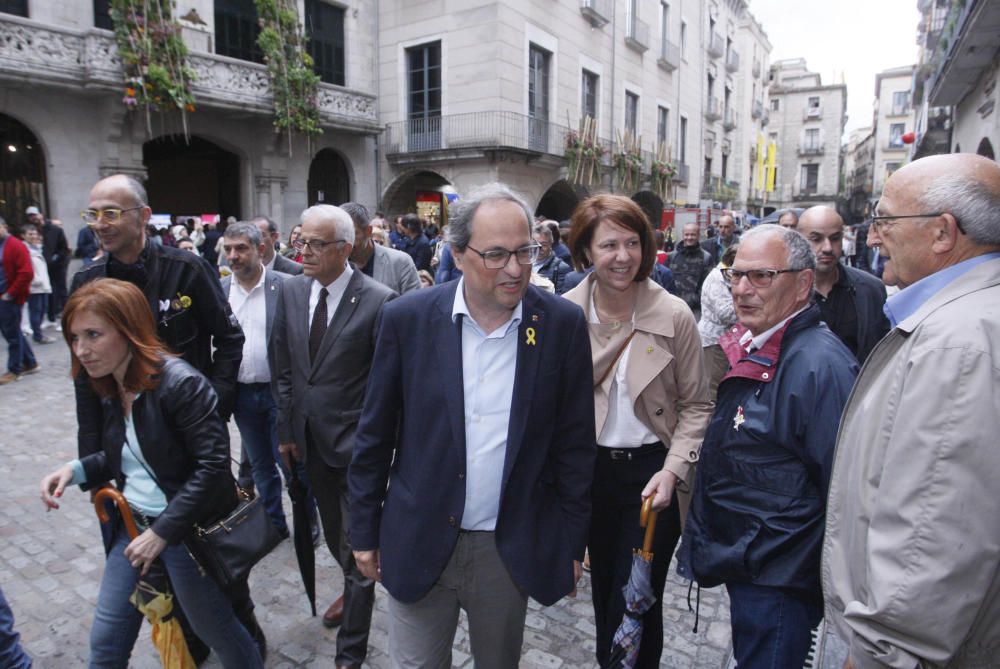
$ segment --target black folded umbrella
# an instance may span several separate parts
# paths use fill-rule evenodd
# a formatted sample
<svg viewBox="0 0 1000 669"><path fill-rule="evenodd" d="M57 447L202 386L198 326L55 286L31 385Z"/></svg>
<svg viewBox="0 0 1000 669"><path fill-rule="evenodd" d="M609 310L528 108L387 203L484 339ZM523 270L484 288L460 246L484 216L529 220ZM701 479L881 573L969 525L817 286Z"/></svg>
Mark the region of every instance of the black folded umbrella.
<svg viewBox="0 0 1000 669"><path fill-rule="evenodd" d="M290 478L288 488L288 492L292 502L294 545L296 556L306 593L311 606L312 616L316 616L315 557L315 548L312 536L308 498L308 489L304 481L299 479L296 464L293 458L290 468Z"/></svg>

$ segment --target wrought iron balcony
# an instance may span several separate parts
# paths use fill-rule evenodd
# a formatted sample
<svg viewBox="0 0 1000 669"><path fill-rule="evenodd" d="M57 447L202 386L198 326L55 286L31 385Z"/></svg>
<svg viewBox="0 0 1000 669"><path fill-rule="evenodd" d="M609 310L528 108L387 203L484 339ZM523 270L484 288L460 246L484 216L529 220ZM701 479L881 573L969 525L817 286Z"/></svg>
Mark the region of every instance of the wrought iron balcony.
<svg viewBox="0 0 1000 669"><path fill-rule="evenodd" d="M805 107L803 110L803 120L817 120L822 118L822 107Z"/></svg>
<svg viewBox="0 0 1000 669"><path fill-rule="evenodd" d="M580 5L581 14L595 27L602 27L608 23L613 15L613 8L611 0L581 0Z"/></svg>
<svg viewBox="0 0 1000 669"><path fill-rule="evenodd" d="M690 168L688 164L684 163L676 163L677 170L675 175L674 175L672 180L676 183L686 185L689 183Z"/></svg>
<svg viewBox="0 0 1000 669"><path fill-rule="evenodd" d="M113 35L109 31L93 28L81 31L40 24L36 21L0 14L0 80L13 80L76 90L105 90L120 95L124 84L121 64ZM197 75L191 86L198 107L237 110L246 113L269 115L273 113L273 99L265 66L204 52L191 52L186 63ZM318 92L321 124L326 127L339 128L375 135L379 130L374 96L321 82Z"/></svg>
<svg viewBox="0 0 1000 669"><path fill-rule="evenodd" d="M758 100L754 100L752 104L751 111L751 117L754 119L758 119L762 117L763 113L763 103Z"/></svg>
<svg viewBox="0 0 1000 669"><path fill-rule="evenodd" d="M386 124L380 139L380 146L389 161L395 163L423 160L453 159L457 157L476 157L486 151L511 151L526 154L564 156L568 128L519 113L494 110L414 119ZM605 150L605 158L611 153Z"/></svg>
<svg viewBox="0 0 1000 669"><path fill-rule="evenodd" d="M725 52L725 44L720 34L714 31L710 33L707 48L708 55L712 58L719 58L723 56Z"/></svg>
<svg viewBox="0 0 1000 669"><path fill-rule="evenodd" d="M756 78L760 76L761 70L761 62L759 58L755 58L752 64L752 68L751 72L753 77Z"/></svg>
<svg viewBox="0 0 1000 669"><path fill-rule="evenodd" d="M736 50L731 48L726 55L725 66L727 72L734 73L738 71L740 62L739 55Z"/></svg>
<svg viewBox="0 0 1000 669"><path fill-rule="evenodd" d="M798 154L801 156L816 156L824 154L824 142L804 142L799 145L798 150Z"/></svg>
<svg viewBox="0 0 1000 669"><path fill-rule="evenodd" d="M680 61L680 51L679 46L664 38L661 42L660 54L657 61L660 66L669 71L674 71L679 67Z"/></svg>
<svg viewBox="0 0 1000 669"><path fill-rule="evenodd" d="M724 110L723 121L723 129L727 132L731 131L736 128L737 124L735 110L730 107Z"/></svg>
<svg viewBox="0 0 1000 669"><path fill-rule="evenodd" d="M641 53L647 51L649 44L649 25L634 16L631 20L627 26L626 37L626 44L631 48Z"/></svg>
<svg viewBox="0 0 1000 669"><path fill-rule="evenodd" d="M709 96L707 100L704 115L706 120L711 121L715 121L721 118L722 112L720 100L714 96Z"/></svg>

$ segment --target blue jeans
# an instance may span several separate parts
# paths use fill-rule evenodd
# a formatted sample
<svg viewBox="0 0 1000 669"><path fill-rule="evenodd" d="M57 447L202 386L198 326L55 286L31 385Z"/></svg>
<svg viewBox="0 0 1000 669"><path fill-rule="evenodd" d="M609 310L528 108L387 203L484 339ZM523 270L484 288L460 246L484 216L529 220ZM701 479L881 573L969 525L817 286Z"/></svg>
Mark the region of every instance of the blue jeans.
<svg viewBox="0 0 1000 669"><path fill-rule="evenodd" d="M33 335L33 339L37 342L43 341L44 336L42 330L42 325L47 309L50 294L44 293L38 294L31 294L28 299L28 305L29 319Z"/></svg>
<svg viewBox="0 0 1000 669"><path fill-rule="evenodd" d="M2 589L0 589L0 667L7 669L31 669L32 661L22 649L19 642L19 635L14 630L14 619L13 614L4 596Z"/></svg>
<svg viewBox="0 0 1000 669"><path fill-rule="evenodd" d="M803 666L811 643L810 631L819 624L823 614L822 603L814 603L788 594L779 588L749 584L726 583L730 598L731 620L734 653L738 669L784 669Z"/></svg>
<svg viewBox="0 0 1000 669"><path fill-rule="evenodd" d="M174 605L180 604L195 633L216 652L225 668L262 668L263 664L256 645L244 626L237 619L230 603L217 584L209 577L203 575L183 544L168 546L159 556L168 574L175 594ZM105 567L91 633L91 649L90 668L126 668L144 616L128 601L140 575L123 553L130 540L119 524Z"/></svg>
<svg viewBox="0 0 1000 669"><path fill-rule="evenodd" d="M21 330L22 307L11 300L0 300L0 331L8 344L8 359L7 368L10 373L20 374L27 369L35 367L37 363L30 345Z"/></svg>
<svg viewBox="0 0 1000 669"><path fill-rule="evenodd" d="M278 452L277 423L277 409L268 383L251 384L237 383L234 418L250 462L253 481L275 527L287 532L288 528L282 505L282 475L287 482L290 476ZM303 463L298 463L296 468L299 479L309 486ZM311 515L315 515L315 503L310 492L307 502Z"/></svg>

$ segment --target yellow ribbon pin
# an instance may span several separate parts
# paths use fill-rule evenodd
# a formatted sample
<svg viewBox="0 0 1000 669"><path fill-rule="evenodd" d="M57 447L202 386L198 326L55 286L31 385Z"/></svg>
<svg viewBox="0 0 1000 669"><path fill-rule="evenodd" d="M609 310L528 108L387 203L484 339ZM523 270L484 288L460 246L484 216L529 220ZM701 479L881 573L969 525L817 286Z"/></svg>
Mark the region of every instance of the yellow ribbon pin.
<svg viewBox="0 0 1000 669"><path fill-rule="evenodd" d="M526 338L526 344L532 346L536 345L535 334L535 328L530 327L525 330Z"/></svg>

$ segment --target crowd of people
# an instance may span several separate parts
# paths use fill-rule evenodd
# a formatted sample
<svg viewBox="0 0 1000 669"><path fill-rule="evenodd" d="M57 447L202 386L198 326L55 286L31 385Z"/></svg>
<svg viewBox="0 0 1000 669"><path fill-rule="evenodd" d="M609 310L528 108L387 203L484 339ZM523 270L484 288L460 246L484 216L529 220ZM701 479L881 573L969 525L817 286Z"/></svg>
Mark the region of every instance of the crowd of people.
<svg viewBox="0 0 1000 669"><path fill-rule="evenodd" d="M393 667L449 667L459 612L466 611L476 667L518 666L529 597L546 606L574 593L586 563L591 575L597 664L657 668L663 654L663 588L675 549L679 573L700 587L726 586L737 667L802 667L814 627L825 616L847 645L844 668L990 667L1000 655L1000 527L993 512L1000 472L995 436L1000 428L1000 224L1000 166L981 157L957 154L920 159L893 174L863 233L879 260L859 269L844 261L847 227L834 209L819 205L744 231L726 214L706 239L697 223L683 226L681 242L667 254L644 210L627 197L604 194L583 200L567 225L536 218L522 198L504 184L485 184L452 203L446 231L409 214L388 221L357 203L311 206L284 240L275 222L263 216L154 240L145 189L133 178L117 174L95 184L84 217L101 250L73 279L69 299L60 303L49 261L66 262L68 247L45 256L45 229L24 231L25 246L0 223L2 317L13 380L38 368L21 327L21 304L31 303L31 329L49 306L32 299L32 277L45 265L73 365L79 457L54 469L39 485L46 508L59 508L66 487L117 485L142 523L138 537L129 539L119 516L102 528L107 558L90 637L93 666L126 666L142 620L128 600L140 575L161 564L174 586L188 648L197 663L213 650L226 667L262 666L268 650L246 579L216 584L187 547L195 528L229 513L243 489L259 496L280 535L291 534L282 507L283 481L305 480L313 542L322 537L344 574L344 592L323 613L322 624L337 628L336 666L357 668L365 662L377 581L388 591L389 653ZM651 538L651 604L643 614L626 609L633 552L644 543L639 510L645 503L660 515ZM20 652L1 591L0 654ZM232 416L241 436L243 463L233 476L226 422ZM615 632L627 617L641 618L642 631L629 652Z"/></svg>

